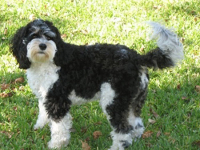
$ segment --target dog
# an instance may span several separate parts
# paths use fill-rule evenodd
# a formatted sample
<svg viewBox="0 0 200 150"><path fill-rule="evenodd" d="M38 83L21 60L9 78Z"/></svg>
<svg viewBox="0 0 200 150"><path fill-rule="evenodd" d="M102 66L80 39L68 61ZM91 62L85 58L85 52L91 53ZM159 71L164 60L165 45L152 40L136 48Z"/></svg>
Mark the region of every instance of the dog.
<svg viewBox="0 0 200 150"><path fill-rule="evenodd" d="M64 42L58 29L54 26L52 22L40 19L36 19L17 30L12 39L10 49L19 64L19 68L27 70L27 75L28 83L33 92L39 100L39 114L34 129L42 128L45 124L49 123L51 132L51 139L48 143L48 148L60 148L68 145L70 137L70 130L72 127L72 118L70 114L70 110L71 106L76 105L95 100L100 99L100 105L108 120L112 129L111 135L113 143L109 150L123 150L132 144L132 141L141 137L145 129L142 120L140 116L142 107L145 101L149 79L148 68L161 69L174 66L184 58L183 46L178 37L174 32L155 22L149 22L153 30L151 39L157 39L157 47L144 55L140 55L135 51L123 45L115 44L76 45Z"/></svg>

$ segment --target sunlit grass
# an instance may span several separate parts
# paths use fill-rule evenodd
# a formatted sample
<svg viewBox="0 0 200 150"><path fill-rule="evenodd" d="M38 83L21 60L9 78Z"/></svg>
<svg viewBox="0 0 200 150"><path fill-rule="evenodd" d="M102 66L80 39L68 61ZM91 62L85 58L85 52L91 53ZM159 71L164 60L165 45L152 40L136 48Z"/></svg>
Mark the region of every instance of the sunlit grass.
<svg viewBox="0 0 200 150"><path fill-rule="evenodd" d="M200 2L197 0L148 0L150 1L142 0L139 1L133 0L126 1L122 0L115 0L111 1L105 0L49 0L51 1L43 0L6 0L1 2L0 11L0 84L10 84L9 88L5 90L0 90L1 94L12 93L12 96L6 98L0 97L0 149L4 150L17 149L15 150L28 149L47 149L47 143L50 139L50 133L48 125L40 130L34 131L33 126L36 121L38 113L38 104L37 100L31 91L26 81L19 83L15 83L15 79L22 77L26 78L25 71L19 69L14 58L9 51L9 41L18 28L26 24L34 18L40 18L52 21L56 27L58 27L65 41L76 44L93 44L97 42L103 43L124 44L131 48L136 49L139 53L143 54L156 46L155 42L146 40L148 28L145 22L150 20L160 22L173 29L179 36L184 45L185 60L175 68L168 69L161 71L156 71L150 70L150 77L149 92L146 103L142 111L142 115L146 128L145 132L149 131L153 132L149 138L143 138L134 143L129 149L177 149L181 150L185 149L194 150L200 148L194 143L200 140L200 125L199 121L200 115L200 94L195 88L196 85L200 85L200 49L199 42L200 36L199 32L200 26ZM101 150L108 149L112 142L109 134L111 129L97 101L85 105L73 107L71 111L73 118L73 131L70 143L67 148L70 150L81 150L81 141L86 141L93 150ZM102 135L99 139L94 139L92 135L94 131L101 131ZM154 124L151 124L148 119L156 120ZM152 109L159 116L157 117L152 113Z"/></svg>

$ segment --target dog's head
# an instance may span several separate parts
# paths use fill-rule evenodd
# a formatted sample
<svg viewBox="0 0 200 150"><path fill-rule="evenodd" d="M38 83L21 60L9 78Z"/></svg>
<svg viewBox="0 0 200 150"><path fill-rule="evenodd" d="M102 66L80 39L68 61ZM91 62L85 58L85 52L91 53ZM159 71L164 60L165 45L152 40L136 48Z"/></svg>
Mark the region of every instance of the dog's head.
<svg viewBox="0 0 200 150"><path fill-rule="evenodd" d="M19 68L26 69L30 67L31 63L53 61L57 48L56 46L59 40L61 40L59 31L58 31L56 27L54 27L52 23L48 21L44 21L40 19L38 19L31 22L26 25L26 26L22 27L18 30L14 36L11 41L11 46L10 48L13 54L16 58L18 63L19 63Z"/></svg>

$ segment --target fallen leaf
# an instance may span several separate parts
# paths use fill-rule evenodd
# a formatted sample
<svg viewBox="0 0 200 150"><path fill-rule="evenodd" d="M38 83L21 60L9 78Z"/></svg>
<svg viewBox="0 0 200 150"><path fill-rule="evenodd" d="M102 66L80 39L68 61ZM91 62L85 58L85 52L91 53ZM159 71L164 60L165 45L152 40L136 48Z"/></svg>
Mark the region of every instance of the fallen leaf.
<svg viewBox="0 0 200 150"><path fill-rule="evenodd" d="M200 93L200 86L198 85L196 85L195 88L196 91Z"/></svg>
<svg viewBox="0 0 200 150"><path fill-rule="evenodd" d="M179 83L177 86L178 91L179 90L181 89L181 85Z"/></svg>
<svg viewBox="0 0 200 150"><path fill-rule="evenodd" d="M62 34L61 37L63 39L64 39L68 36L66 34Z"/></svg>
<svg viewBox="0 0 200 150"><path fill-rule="evenodd" d="M0 131L0 133L4 134L5 135L9 138L12 138L12 135L15 133L6 131Z"/></svg>
<svg viewBox="0 0 200 150"><path fill-rule="evenodd" d="M169 136L170 136L170 133L169 132L165 132L164 135Z"/></svg>
<svg viewBox="0 0 200 150"><path fill-rule="evenodd" d="M91 148L88 144L87 142L80 141L82 142L82 149L85 150L91 150Z"/></svg>
<svg viewBox="0 0 200 150"><path fill-rule="evenodd" d="M140 52L144 52L145 46L143 44L141 48L140 47Z"/></svg>
<svg viewBox="0 0 200 150"><path fill-rule="evenodd" d="M182 37L180 40L183 44L185 40L186 39Z"/></svg>
<svg viewBox="0 0 200 150"><path fill-rule="evenodd" d="M1 90L3 91L9 88L11 86L8 84L1 84Z"/></svg>
<svg viewBox="0 0 200 150"><path fill-rule="evenodd" d="M95 131L93 134L93 138L96 139L97 139L103 134L99 131Z"/></svg>
<svg viewBox="0 0 200 150"><path fill-rule="evenodd" d="M0 97L3 98L5 98L13 96L13 92L6 93L4 92L2 93L0 93Z"/></svg>
<svg viewBox="0 0 200 150"><path fill-rule="evenodd" d="M192 15L197 15L197 12L193 10L191 12Z"/></svg>
<svg viewBox="0 0 200 150"><path fill-rule="evenodd" d="M153 6L154 9L156 9L160 10L162 6L160 5L156 6Z"/></svg>
<svg viewBox="0 0 200 150"><path fill-rule="evenodd" d="M183 95L182 100L184 100L188 99L188 98L184 96Z"/></svg>
<svg viewBox="0 0 200 150"><path fill-rule="evenodd" d="M146 147L150 148L151 146L152 148L152 144L150 143L146 143L146 145L145 143Z"/></svg>
<svg viewBox="0 0 200 150"><path fill-rule="evenodd" d="M22 77L15 79L15 83L23 83L24 82L24 78Z"/></svg>
<svg viewBox="0 0 200 150"><path fill-rule="evenodd" d="M24 86L20 86L19 89L20 91L24 91Z"/></svg>
<svg viewBox="0 0 200 150"><path fill-rule="evenodd" d="M17 110L17 106L14 106L13 108L16 112Z"/></svg>
<svg viewBox="0 0 200 150"><path fill-rule="evenodd" d="M90 138L88 136L85 140L85 142L89 142L90 140Z"/></svg>
<svg viewBox="0 0 200 150"><path fill-rule="evenodd" d="M156 135L158 137L161 135L161 131L158 131Z"/></svg>
<svg viewBox="0 0 200 150"><path fill-rule="evenodd" d="M99 121L99 122L94 123L94 125L101 125L103 123Z"/></svg>
<svg viewBox="0 0 200 150"><path fill-rule="evenodd" d="M149 123L154 124L156 121L152 119L149 118L148 121Z"/></svg>
<svg viewBox="0 0 200 150"><path fill-rule="evenodd" d="M41 139L44 140L44 135L42 135Z"/></svg>
<svg viewBox="0 0 200 150"><path fill-rule="evenodd" d="M4 30L4 35L6 35L8 30L6 27Z"/></svg>
<svg viewBox="0 0 200 150"><path fill-rule="evenodd" d="M199 141L195 141L191 144L197 146L200 148L200 139Z"/></svg>
<svg viewBox="0 0 200 150"><path fill-rule="evenodd" d="M154 116L155 118L159 118L159 115L151 108L150 107L150 111Z"/></svg>
<svg viewBox="0 0 200 150"><path fill-rule="evenodd" d="M82 127L81 130L82 133L86 133L87 132L87 128L86 127Z"/></svg>
<svg viewBox="0 0 200 150"><path fill-rule="evenodd" d="M81 30L82 33L86 35L88 34L88 32L85 28L85 30Z"/></svg>
<svg viewBox="0 0 200 150"><path fill-rule="evenodd" d="M145 131L147 132L143 133L142 137L143 139L148 138L153 134L153 132L149 130L150 131Z"/></svg>
<svg viewBox="0 0 200 150"><path fill-rule="evenodd" d="M180 98L186 102L190 102L190 99L184 96L182 98Z"/></svg>

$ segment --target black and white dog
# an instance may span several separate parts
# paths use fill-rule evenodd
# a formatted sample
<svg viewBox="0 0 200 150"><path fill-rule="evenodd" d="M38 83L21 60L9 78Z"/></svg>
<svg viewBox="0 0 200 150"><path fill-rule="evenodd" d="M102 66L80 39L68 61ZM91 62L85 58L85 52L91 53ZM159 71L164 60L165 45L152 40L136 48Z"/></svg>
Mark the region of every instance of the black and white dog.
<svg viewBox="0 0 200 150"><path fill-rule="evenodd" d="M51 139L47 146L50 148L59 148L68 144L70 137L70 129L72 126L72 118L70 114L70 106L80 104L94 100L100 99L100 105L108 120L113 130L111 133L113 143L110 150L122 150L132 144L132 140L138 138L143 134L144 128L142 120L140 117L142 107L146 97L149 77L147 68L157 68L161 69L174 66L179 60L183 59L183 46L179 41L177 35L170 30L159 24L152 22L150 23L153 28L152 38L157 40L158 47L144 55L140 55L135 51L123 45L102 44L86 45L75 45L64 42L57 28L50 22L37 19L18 30L11 41L11 51L16 58L20 68L27 69L27 74L28 82L32 90L39 100L39 114L34 129L42 128L45 124L49 123L51 131Z"/></svg>

